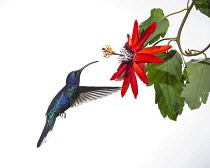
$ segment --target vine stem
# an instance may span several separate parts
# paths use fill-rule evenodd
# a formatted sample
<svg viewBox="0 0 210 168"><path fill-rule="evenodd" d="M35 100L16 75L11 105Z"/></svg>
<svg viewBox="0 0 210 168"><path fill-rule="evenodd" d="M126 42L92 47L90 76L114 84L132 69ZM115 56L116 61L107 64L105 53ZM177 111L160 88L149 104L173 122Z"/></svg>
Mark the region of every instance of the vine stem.
<svg viewBox="0 0 210 168"><path fill-rule="evenodd" d="M176 38L164 38L156 42L153 46L155 46L159 43L165 40L174 41L176 41Z"/></svg>
<svg viewBox="0 0 210 168"><path fill-rule="evenodd" d="M191 4L189 5L190 0L188 0L187 4L187 8L185 8L181 10L170 14L165 16L164 18L166 18L172 15L183 12L183 11L187 10L187 11L180 25L177 35L177 37L173 38L165 38L158 41L152 46L154 46L161 42L161 41L168 40L169 40L168 44L168 46L171 41L176 41L176 42L181 54L185 56L196 56L202 54L204 54L205 57L207 57L205 53L204 52L208 49L210 48L210 44L207 45L207 47L205 47L202 51L194 50L183 51L181 45L180 39L182 30L187 19L189 15L189 14L191 11L196 2L196 0L193 0Z"/></svg>
<svg viewBox="0 0 210 168"><path fill-rule="evenodd" d="M167 15L163 18L166 18L172 15L180 13L188 9L186 8L185 8L181 10Z"/></svg>
<svg viewBox="0 0 210 168"><path fill-rule="evenodd" d="M191 0L188 0L187 4L187 8L189 8L189 1Z"/></svg>
<svg viewBox="0 0 210 168"><path fill-rule="evenodd" d="M187 10L187 11L179 28L176 39L177 44L179 49L181 53L182 54L186 56L195 56L199 55L203 53L209 48L210 48L210 44L205 48L201 51L195 53L191 53L191 51L195 51L196 50L191 50L187 53L188 52L183 52L180 41L181 33L185 23L188 17L190 12L191 12L192 9L195 4L196 0L193 0L191 4Z"/></svg>
<svg viewBox="0 0 210 168"><path fill-rule="evenodd" d="M201 52L197 50L190 50L190 53L192 51L197 52ZM201 53L204 55L207 60L207 54L206 56L205 52Z"/></svg>

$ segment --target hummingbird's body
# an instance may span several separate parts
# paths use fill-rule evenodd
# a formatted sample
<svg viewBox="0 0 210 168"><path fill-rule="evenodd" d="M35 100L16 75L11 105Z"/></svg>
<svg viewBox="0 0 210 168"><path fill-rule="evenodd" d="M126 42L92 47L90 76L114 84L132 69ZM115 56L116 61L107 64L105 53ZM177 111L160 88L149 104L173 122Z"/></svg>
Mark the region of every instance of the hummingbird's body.
<svg viewBox="0 0 210 168"><path fill-rule="evenodd" d="M93 63L98 62L96 61L88 64L79 70L69 73L66 80L66 84L57 94L52 100L48 108L46 115L46 123L42 133L37 144L37 147L41 147L40 146L44 141L47 135L53 128L57 117L60 116L66 116L65 111L70 107L71 107L75 106L84 102L93 100L106 96L115 92L119 90L121 88L119 87L95 87L79 86L80 79L80 75L83 69L89 65Z"/></svg>

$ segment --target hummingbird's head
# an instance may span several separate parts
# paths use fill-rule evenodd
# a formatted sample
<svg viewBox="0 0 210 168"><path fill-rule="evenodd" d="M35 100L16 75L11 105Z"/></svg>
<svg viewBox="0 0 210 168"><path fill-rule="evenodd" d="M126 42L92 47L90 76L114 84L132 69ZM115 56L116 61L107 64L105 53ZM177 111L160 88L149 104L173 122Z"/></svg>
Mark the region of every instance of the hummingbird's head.
<svg viewBox="0 0 210 168"><path fill-rule="evenodd" d="M91 64L98 62L99 61L96 61L92 62L82 67L81 69L73 71L69 73L66 80L66 84L69 85L70 84L71 85L78 86L79 85L81 72L88 66Z"/></svg>

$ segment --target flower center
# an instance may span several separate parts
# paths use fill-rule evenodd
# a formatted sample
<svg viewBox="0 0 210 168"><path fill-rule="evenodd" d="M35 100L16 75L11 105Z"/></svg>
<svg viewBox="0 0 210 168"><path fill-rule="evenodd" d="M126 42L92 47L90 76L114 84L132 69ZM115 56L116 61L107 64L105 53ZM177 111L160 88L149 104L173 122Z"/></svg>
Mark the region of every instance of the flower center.
<svg viewBox="0 0 210 168"><path fill-rule="evenodd" d="M127 62L125 63L132 62L133 61L134 53L128 49L123 47L120 51L121 52L123 56L120 56L119 58L121 63L122 62Z"/></svg>

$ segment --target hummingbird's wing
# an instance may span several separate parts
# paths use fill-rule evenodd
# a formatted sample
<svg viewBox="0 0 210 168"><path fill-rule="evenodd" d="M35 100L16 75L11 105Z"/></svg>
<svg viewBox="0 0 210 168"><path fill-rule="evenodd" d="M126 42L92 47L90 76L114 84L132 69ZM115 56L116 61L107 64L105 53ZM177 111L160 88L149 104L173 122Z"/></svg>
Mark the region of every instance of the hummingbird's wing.
<svg viewBox="0 0 210 168"><path fill-rule="evenodd" d="M73 105L72 106L72 107L77 106L85 102L86 102L94 100L101 98L102 98L118 91L122 88L120 87L93 87L89 86L91 87L85 86L79 86L78 90L77 93L78 91L78 96Z"/></svg>

